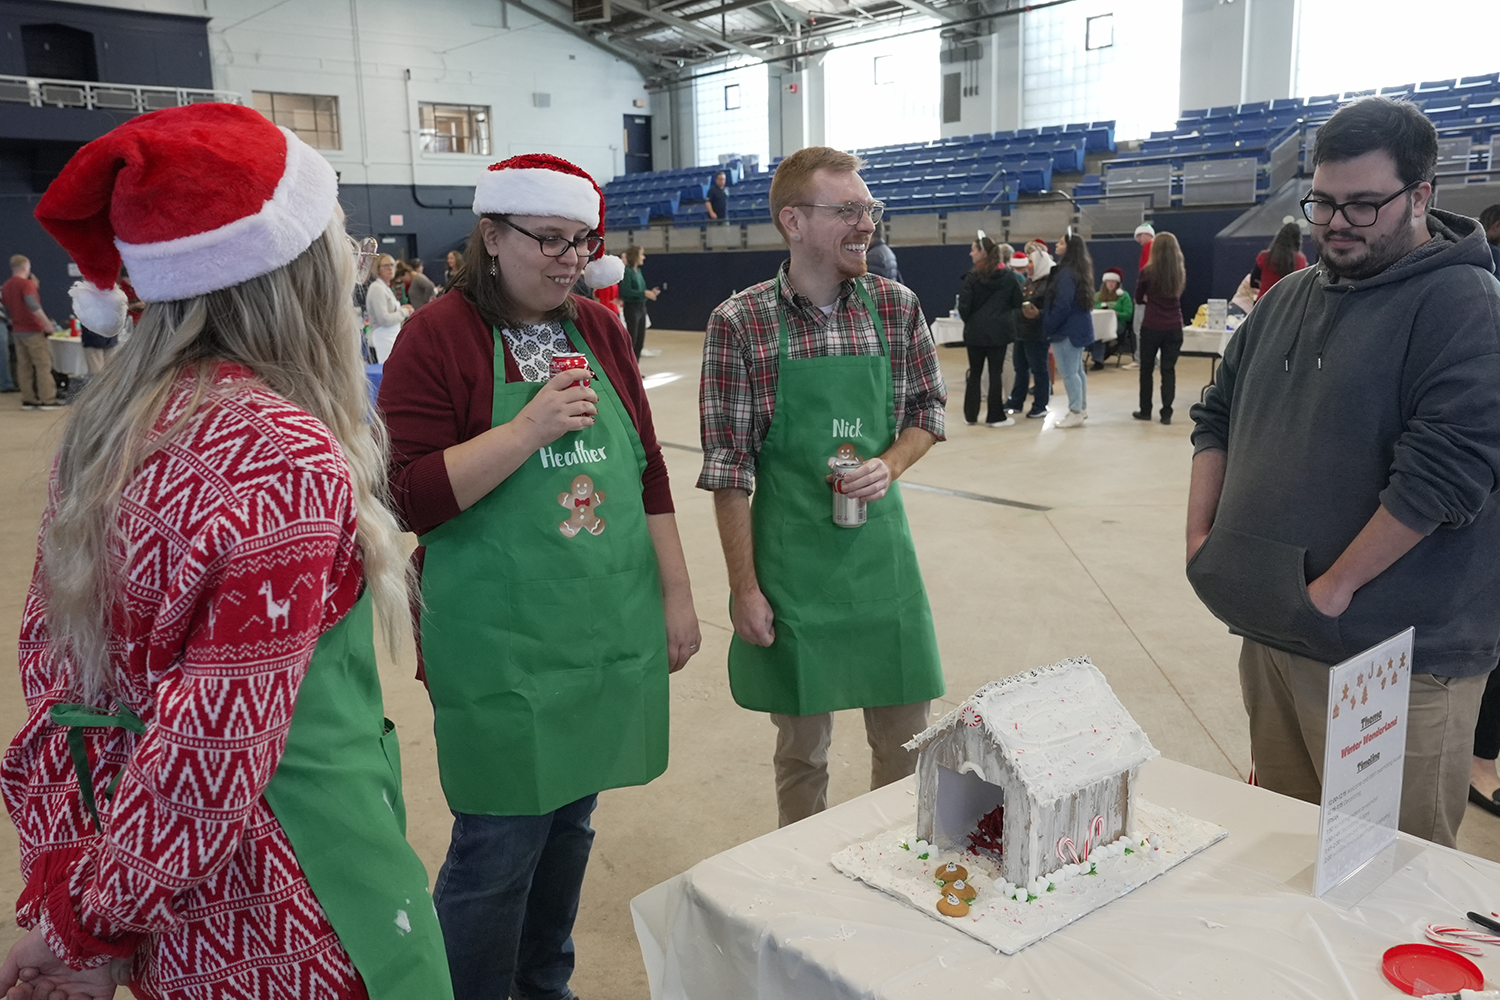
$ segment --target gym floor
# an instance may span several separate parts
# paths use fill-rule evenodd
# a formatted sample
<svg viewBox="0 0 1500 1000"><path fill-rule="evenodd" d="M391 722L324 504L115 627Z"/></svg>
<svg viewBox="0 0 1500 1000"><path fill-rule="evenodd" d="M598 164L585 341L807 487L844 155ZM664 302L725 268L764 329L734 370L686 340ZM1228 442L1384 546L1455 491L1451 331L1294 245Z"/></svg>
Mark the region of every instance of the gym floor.
<svg viewBox="0 0 1500 1000"><path fill-rule="evenodd" d="M964 426L961 408L966 352L945 347L939 351L949 390L948 437L907 473L904 497L937 626L949 692L933 709L943 713L988 681L1071 656L1089 655L1165 757L1243 780L1250 768L1248 739L1235 668L1239 642L1202 607L1183 576L1183 526L1191 456L1189 407L1210 375L1208 359L1182 358L1178 366L1179 398L1172 426L1136 421L1138 372L1109 367L1089 374L1090 420L1079 429L1054 426L1065 409L1060 378L1050 417L996 429ZM572 986L584 1000L644 1000L649 994L628 906L629 898L705 858L776 827L771 765L774 730L767 717L737 708L729 693L725 665L730 629L725 571L709 495L693 488L700 466L697 395L702 333L652 330L646 342L662 354L642 360L657 429L673 479L678 520L704 636L702 650L672 681L672 755L667 773L648 786L604 792L594 818L597 834L575 933L578 965ZM0 396L0 467L8 469L0 511L0 657L0 728L8 739L26 718L14 664L15 640L33 561L49 465L66 412L21 412L18 395ZM437 780L430 709L408 650L397 661L381 660L387 711L402 735L410 839L434 876L444 857L451 822ZM839 715L830 758L830 803L843 802L868 790L869 758L859 712ZM1500 820L1472 806L1458 837L1460 849L1500 861ZM0 896L8 905L22 890L14 828L0 818ZM8 947L20 934L9 914L0 923L0 947Z"/></svg>

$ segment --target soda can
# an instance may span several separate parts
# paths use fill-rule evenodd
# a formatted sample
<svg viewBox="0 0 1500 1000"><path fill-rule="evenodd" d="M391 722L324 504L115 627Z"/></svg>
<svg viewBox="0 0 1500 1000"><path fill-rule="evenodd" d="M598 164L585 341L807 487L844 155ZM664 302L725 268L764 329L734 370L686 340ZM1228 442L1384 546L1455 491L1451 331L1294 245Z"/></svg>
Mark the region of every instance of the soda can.
<svg viewBox="0 0 1500 1000"><path fill-rule="evenodd" d="M552 356L550 363L550 374L554 376L561 372L573 369L588 369L588 361L586 355L575 353L557 353ZM590 379L580 379L571 384L581 384L587 388L591 383Z"/></svg>
<svg viewBox="0 0 1500 1000"><path fill-rule="evenodd" d="M846 475L859 467L862 463L857 460L849 460L835 459L832 466L834 478L832 485L832 520L836 526L850 528L862 526L867 520L866 501L844 495L843 482Z"/></svg>

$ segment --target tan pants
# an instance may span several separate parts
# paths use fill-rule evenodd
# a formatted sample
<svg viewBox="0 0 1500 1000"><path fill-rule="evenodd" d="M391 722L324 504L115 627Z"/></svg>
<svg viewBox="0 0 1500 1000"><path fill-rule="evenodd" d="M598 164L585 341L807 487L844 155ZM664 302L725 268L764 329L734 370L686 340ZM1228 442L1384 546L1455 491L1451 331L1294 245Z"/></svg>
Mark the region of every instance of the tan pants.
<svg viewBox="0 0 1500 1000"><path fill-rule="evenodd" d="M826 809L828 780L827 763L834 718L832 713L798 716L774 714L770 718L779 730L774 760L779 826L786 826ZM914 773L918 757L901 746L926 728L930 701L863 709L868 743L872 752L871 790L881 787Z"/></svg>
<svg viewBox="0 0 1500 1000"><path fill-rule="evenodd" d="M41 333L12 334L16 356L15 380L21 391L23 404L50 403L56 400L56 384L52 375L52 358L45 334Z"/></svg>
<svg viewBox="0 0 1500 1000"><path fill-rule="evenodd" d="M85 358L88 374L92 376L102 371L112 355L115 348L103 348L83 347L83 353Z"/></svg>
<svg viewBox="0 0 1500 1000"><path fill-rule="evenodd" d="M1319 804L1325 747L1329 665L1273 649L1247 639L1243 643L1239 664L1243 700L1249 716L1252 753L1256 780L1261 787ZM1474 730L1487 675L1451 679L1413 672L1411 680L1399 826L1402 831L1450 847L1456 844L1456 834L1465 812Z"/></svg>

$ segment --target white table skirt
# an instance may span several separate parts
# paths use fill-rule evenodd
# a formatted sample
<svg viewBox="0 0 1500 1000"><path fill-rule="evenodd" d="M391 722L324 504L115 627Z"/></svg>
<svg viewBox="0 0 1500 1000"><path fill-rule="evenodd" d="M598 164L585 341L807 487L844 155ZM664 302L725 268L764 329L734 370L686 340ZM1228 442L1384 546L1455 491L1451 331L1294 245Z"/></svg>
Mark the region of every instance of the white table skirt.
<svg viewBox="0 0 1500 1000"><path fill-rule="evenodd" d="M81 338L64 337L48 335L47 339L53 370L72 376L83 376L89 374L82 346Z"/></svg>
<svg viewBox="0 0 1500 1000"><path fill-rule="evenodd" d="M1500 909L1500 865L1403 835L1397 846L1397 873L1351 909L1311 897L1311 863L1316 850L1317 807L1170 761L1157 760L1143 769L1139 791L1149 800L1225 826L1230 836L1161 877L1013 956L1005 956L834 870L827 860L838 849L914 820L914 784L908 779L722 853L634 898L631 905L654 1000L840 1000L1014 997L1032 999L1226 998L1348 1000L1402 996L1381 975L1381 955L1394 944L1422 941L1427 923L1465 923L1464 911ZM1475 961L1489 976L1500 977L1500 949L1490 948Z"/></svg>

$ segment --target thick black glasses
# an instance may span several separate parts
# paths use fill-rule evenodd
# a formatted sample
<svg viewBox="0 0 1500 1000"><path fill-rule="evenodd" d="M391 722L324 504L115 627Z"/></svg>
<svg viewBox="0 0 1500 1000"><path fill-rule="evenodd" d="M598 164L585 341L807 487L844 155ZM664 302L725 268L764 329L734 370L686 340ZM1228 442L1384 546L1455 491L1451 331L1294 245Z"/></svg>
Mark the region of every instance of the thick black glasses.
<svg viewBox="0 0 1500 1000"><path fill-rule="evenodd" d="M603 238L593 233L587 234L571 241L561 236L543 236L532 233L507 219L500 219L507 225L518 232L536 241L543 255L552 258L559 258L572 249L581 258L591 258L603 244Z"/></svg>
<svg viewBox="0 0 1500 1000"><path fill-rule="evenodd" d="M808 207L825 208L833 210L837 213L841 220L850 226L858 225L862 216L869 215L872 224L877 224L881 221L886 206L877 200L869 203L852 202L838 204L812 203L801 204L795 207Z"/></svg>
<svg viewBox="0 0 1500 1000"><path fill-rule="evenodd" d="M1350 227L1364 228L1376 224L1381 208L1423 182L1417 179L1379 202L1355 201L1336 203L1311 197L1304 198L1300 204L1307 220L1316 225L1329 225L1337 212L1342 212Z"/></svg>

